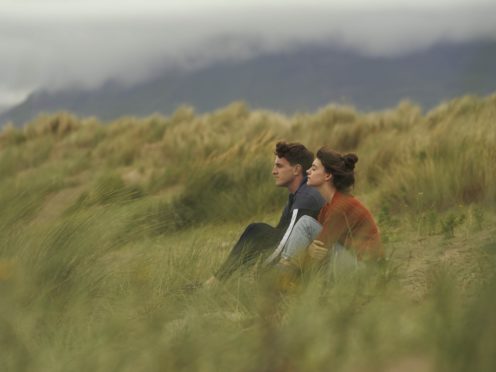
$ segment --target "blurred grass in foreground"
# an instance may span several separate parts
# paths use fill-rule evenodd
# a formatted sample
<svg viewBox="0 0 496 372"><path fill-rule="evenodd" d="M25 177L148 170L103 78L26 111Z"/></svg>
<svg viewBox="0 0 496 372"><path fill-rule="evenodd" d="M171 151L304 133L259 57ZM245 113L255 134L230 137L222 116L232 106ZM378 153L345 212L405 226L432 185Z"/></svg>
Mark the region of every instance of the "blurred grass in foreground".
<svg viewBox="0 0 496 372"><path fill-rule="evenodd" d="M241 102L199 117L186 106L170 117L124 118L106 126L91 118L80 119L64 113L39 118L21 130L6 126L0 136L0 371L137 371L173 370L308 371L493 371L496 367L495 275L496 245L495 211L496 95L485 98L464 97L444 104L426 114L408 101L386 112L361 114L348 107L329 106L313 114L302 114L289 118L274 113L248 110ZM275 223L286 192L273 186L270 173L274 143L281 138L300 141L314 149L325 144L342 151L356 151L359 157L356 195L370 206L380 225L389 259L382 269L363 273L350 281L327 285L325 277L314 276L294 294L281 298L248 272L211 291L184 292L185 285L207 278L223 259L247 222L255 219Z"/></svg>

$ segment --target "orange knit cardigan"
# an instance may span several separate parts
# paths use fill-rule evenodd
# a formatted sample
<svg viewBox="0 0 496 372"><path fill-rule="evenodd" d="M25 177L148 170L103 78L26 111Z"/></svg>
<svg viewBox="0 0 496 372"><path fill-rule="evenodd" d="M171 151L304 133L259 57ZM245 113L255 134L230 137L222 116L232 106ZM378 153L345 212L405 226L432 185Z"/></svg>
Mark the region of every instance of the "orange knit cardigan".
<svg viewBox="0 0 496 372"><path fill-rule="evenodd" d="M318 216L318 221L322 224L323 228L317 239L323 241L326 247L331 248L334 243L338 242L346 248L354 250L359 259L377 259L383 257L384 255L379 232L376 224L370 212L361 202L351 195L336 191L331 201L323 206Z"/></svg>

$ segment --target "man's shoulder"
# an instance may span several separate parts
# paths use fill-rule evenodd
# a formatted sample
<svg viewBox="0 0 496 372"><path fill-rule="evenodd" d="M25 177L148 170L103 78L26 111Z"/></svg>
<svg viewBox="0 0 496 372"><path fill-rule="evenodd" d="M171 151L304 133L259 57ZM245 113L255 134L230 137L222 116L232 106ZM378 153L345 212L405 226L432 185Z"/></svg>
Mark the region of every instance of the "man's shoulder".
<svg viewBox="0 0 496 372"><path fill-rule="evenodd" d="M296 198L297 197L300 195L306 195L317 196L320 198L322 198L321 194L319 192L316 188L309 186L305 183L301 185L296 194Z"/></svg>
<svg viewBox="0 0 496 372"><path fill-rule="evenodd" d="M298 191L295 195L295 203L294 208L311 209L319 209L325 204L325 200L318 191L314 188L309 186L305 183L300 187Z"/></svg>

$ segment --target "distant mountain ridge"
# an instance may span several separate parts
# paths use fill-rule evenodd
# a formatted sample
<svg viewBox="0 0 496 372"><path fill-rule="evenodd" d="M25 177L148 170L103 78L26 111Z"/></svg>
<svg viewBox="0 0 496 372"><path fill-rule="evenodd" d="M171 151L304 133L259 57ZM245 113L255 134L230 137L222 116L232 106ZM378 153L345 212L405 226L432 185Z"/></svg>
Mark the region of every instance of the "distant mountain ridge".
<svg viewBox="0 0 496 372"><path fill-rule="evenodd" d="M210 111L238 100L244 100L253 108L261 108L291 113L302 111L312 111L331 102L351 104L363 111L383 109L395 105L402 99L410 99L428 109L442 101L466 94L485 95L496 91L496 39L463 43L442 43L425 50L395 57L365 57L351 51L333 46L307 46L292 51L261 55L246 61L217 63L193 72L173 74L167 73L131 87L109 82L94 90L69 89L55 93L34 92L23 102L0 115L0 126L10 121L20 126L42 112L69 111L81 116L96 116L103 120L111 120L124 115L145 116L156 112L169 115L181 104L193 105L198 112Z"/></svg>

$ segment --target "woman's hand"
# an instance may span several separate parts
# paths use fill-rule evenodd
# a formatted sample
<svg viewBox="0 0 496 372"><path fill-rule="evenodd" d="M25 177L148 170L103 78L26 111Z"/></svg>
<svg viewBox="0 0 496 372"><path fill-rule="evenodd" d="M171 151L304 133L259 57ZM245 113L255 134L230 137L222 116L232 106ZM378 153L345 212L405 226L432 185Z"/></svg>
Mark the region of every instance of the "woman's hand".
<svg viewBox="0 0 496 372"><path fill-rule="evenodd" d="M318 261L322 261L327 255L329 250L325 247L323 242L318 240L314 240L310 245L308 249L309 256L313 259Z"/></svg>

